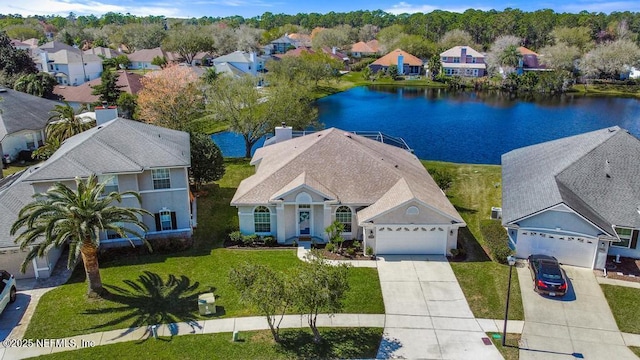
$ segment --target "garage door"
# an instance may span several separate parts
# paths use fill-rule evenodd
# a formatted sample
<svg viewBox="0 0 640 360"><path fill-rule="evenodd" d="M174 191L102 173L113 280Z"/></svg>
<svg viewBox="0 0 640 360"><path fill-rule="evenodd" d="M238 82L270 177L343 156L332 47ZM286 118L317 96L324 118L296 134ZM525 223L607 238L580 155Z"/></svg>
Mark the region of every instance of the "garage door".
<svg viewBox="0 0 640 360"><path fill-rule="evenodd" d="M438 254L442 255L446 254L447 231L435 229L431 232L429 228L421 226L417 227L414 225L411 227L379 227L376 232L376 254Z"/></svg>
<svg viewBox="0 0 640 360"><path fill-rule="evenodd" d="M576 266L592 268L598 241L594 239L545 234L541 233L522 232L518 235L517 246L517 257L525 258L532 254L542 254L556 257L560 263Z"/></svg>

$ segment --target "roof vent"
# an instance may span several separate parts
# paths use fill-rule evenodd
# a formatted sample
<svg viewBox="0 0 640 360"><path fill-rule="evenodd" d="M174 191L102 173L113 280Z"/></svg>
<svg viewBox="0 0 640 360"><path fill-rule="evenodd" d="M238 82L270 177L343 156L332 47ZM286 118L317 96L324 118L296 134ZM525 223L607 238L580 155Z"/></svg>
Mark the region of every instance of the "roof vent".
<svg viewBox="0 0 640 360"><path fill-rule="evenodd" d="M344 135L349 138L352 138L351 133L345 132Z"/></svg>
<svg viewBox="0 0 640 360"><path fill-rule="evenodd" d="M611 127L613 128L608 128L608 130L611 134L612 133L616 131L616 128L615 128Z"/></svg>

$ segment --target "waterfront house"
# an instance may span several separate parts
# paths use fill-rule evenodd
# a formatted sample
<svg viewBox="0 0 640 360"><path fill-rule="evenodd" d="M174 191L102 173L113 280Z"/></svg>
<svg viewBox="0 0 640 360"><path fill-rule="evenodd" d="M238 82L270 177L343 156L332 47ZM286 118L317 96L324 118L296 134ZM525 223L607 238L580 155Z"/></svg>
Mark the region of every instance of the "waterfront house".
<svg viewBox="0 0 640 360"><path fill-rule="evenodd" d="M640 140L617 126L517 149L502 155L502 223L507 228L510 244L515 248L517 257L525 258L534 253L555 256L561 263L589 268L604 269L607 255L617 255L640 258L640 247L637 242L640 224Z"/></svg>
<svg viewBox="0 0 640 360"><path fill-rule="evenodd" d="M484 55L468 46L456 46L445 51L440 54L442 69L442 73L448 76L477 77L481 77L486 75L486 65L484 59Z"/></svg>
<svg viewBox="0 0 640 360"><path fill-rule="evenodd" d="M328 239L324 229L337 220L344 225L343 238L362 240L364 248L370 247L375 254L446 254L456 247L459 228L466 226L459 214L416 157L408 150L350 132L332 128L294 138L291 127L277 127L274 137L265 142L266 146L257 150L251 161L256 173L241 182L231 202L238 210L240 229L243 234L272 235L280 244L303 241L325 243Z"/></svg>

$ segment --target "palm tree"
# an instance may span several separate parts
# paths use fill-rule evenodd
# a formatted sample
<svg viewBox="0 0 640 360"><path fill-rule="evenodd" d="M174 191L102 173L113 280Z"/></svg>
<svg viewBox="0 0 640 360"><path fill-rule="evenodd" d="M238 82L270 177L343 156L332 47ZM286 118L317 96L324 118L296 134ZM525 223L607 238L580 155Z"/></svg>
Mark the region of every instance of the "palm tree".
<svg viewBox="0 0 640 360"><path fill-rule="evenodd" d="M81 113L85 111L87 107L83 106L77 112L68 102L64 102L64 105L55 105L54 109L49 113L53 114L49 117L47 126L45 130L47 138L55 137L60 142L91 128L95 125L93 121L86 121L87 117L81 116Z"/></svg>
<svg viewBox="0 0 640 360"><path fill-rule="evenodd" d="M504 50L499 56L500 64L504 67L516 68L519 64L520 60L522 56L518 49L517 45L508 45Z"/></svg>
<svg viewBox="0 0 640 360"><path fill-rule="evenodd" d="M10 233L13 237L18 231L22 231L15 240L22 250L30 249L21 267L23 274L29 262L35 258L43 256L51 249L69 242L68 268L72 268L80 254L82 258L88 282L88 296L99 296L102 292L102 287L97 254L100 243L99 235L101 231L111 231L128 240L130 235L139 238L151 249L149 244L138 230L146 232L149 228L140 220L144 214L151 215L147 210L139 208L130 208L111 205L115 202L121 203L123 195L132 195L141 202L140 194L130 191L121 193L115 192L104 195L105 184L97 181L94 174L85 181L77 177L75 181L77 190L73 190L62 183L55 183L47 192L34 195L35 200L22 208L19 213L19 217L12 226ZM134 227L123 227L129 223Z"/></svg>

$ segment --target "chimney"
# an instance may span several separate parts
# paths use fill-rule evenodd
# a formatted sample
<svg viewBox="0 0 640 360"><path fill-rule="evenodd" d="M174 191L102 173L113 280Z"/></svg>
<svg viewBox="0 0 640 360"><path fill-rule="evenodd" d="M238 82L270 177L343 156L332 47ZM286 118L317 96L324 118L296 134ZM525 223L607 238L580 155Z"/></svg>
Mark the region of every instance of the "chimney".
<svg viewBox="0 0 640 360"><path fill-rule="evenodd" d="M275 130L275 143L280 143L280 142L292 139L292 127L288 126L287 127L285 122L282 122L281 126L276 127Z"/></svg>
<svg viewBox="0 0 640 360"><path fill-rule="evenodd" d="M404 73L404 58L402 54L403 53L399 53L397 59L398 74L401 75L405 74Z"/></svg>
<svg viewBox="0 0 640 360"><path fill-rule="evenodd" d="M462 47L461 50L461 54L460 63L466 63L466 59L467 51L466 47Z"/></svg>
<svg viewBox="0 0 640 360"><path fill-rule="evenodd" d="M117 106L108 106L104 102L103 105L95 108L96 126L99 126L118 117L118 110Z"/></svg>

